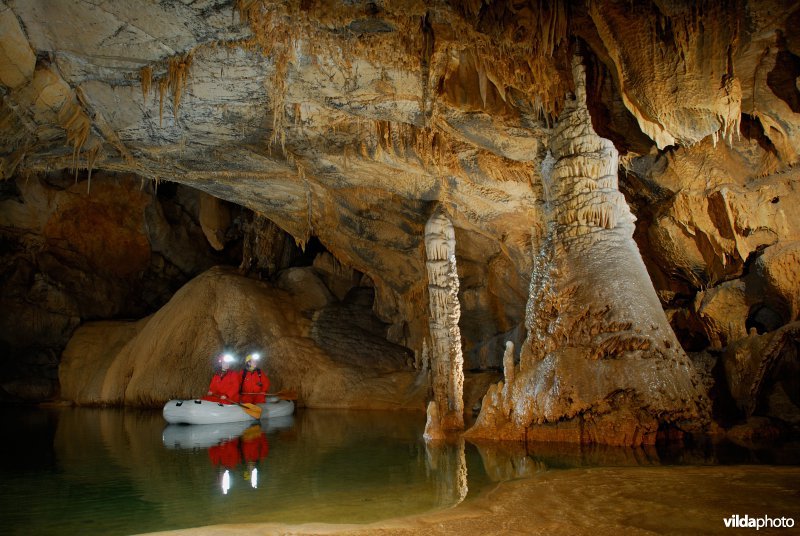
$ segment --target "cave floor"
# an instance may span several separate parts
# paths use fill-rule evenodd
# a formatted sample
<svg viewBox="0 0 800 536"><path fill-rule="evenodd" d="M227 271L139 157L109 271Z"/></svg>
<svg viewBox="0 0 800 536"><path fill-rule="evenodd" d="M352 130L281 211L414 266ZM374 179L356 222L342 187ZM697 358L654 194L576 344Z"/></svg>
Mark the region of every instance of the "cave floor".
<svg viewBox="0 0 800 536"><path fill-rule="evenodd" d="M723 519L734 515L756 517L791 518L800 522L800 467L738 465L734 466L681 466L585 468L543 473L532 478L502 483L477 497L446 510L363 525L310 524L296 525L272 524L222 525L156 533L162 535L242 536L247 535L324 535L509 534L590 534L594 536L627 534L709 534L727 532ZM787 533L785 528L761 529L759 533Z"/></svg>

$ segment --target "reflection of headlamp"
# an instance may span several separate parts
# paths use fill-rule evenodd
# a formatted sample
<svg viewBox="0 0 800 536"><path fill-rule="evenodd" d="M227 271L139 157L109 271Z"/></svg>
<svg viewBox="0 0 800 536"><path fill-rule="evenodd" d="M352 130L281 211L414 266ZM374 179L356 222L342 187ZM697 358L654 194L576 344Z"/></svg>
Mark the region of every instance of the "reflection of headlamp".
<svg viewBox="0 0 800 536"><path fill-rule="evenodd" d="M221 486L222 488L223 494L227 494L227 493L231 486L231 481L230 472L226 469L222 476Z"/></svg>

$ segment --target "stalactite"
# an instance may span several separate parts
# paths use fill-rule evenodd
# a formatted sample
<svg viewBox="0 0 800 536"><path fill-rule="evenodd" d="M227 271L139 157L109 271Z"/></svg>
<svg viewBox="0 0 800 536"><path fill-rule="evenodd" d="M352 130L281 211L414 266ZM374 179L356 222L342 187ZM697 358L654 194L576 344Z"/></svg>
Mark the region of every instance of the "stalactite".
<svg viewBox="0 0 800 536"><path fill-rule="evenodd" d="M185 90L188 74L192 61L192 54L187 54L183 56L170 58L168 68L167 80L173 97L173 116L177 120L182 95Z"/></svg>
<svg viewBox="0 0 800 536"><path fill-rule="evenodd" d="M144 66L140 71L140 81L143 99L143 101L146 105L147 97L151 89L152 81L152 66Z"/></svg>
<svg viewBox="0 0 800 536"><path fill-rule="evenodd" d="M72 144L72 166L75 176L75 180L77 183L78 171L78 159L82 148L88 139L91 131L91 120L85 112L79 102L68 98L59 111L58 116L58 121L61 127L66 131L67 137L67 143Z"/></svg>
<svg viewBox="0 0 800 536"><path fill-rule="evenodd" d="M165 78L160 80L158 85L159 97L159 126L163 128L163 109L164 97L166 93L168 86L168 80Z"/></svg>
<svg viewBox="0 0 800 536"><path fill-rule="evenodd" d="M87 194L90 193L92 172L95 164L100 153L102 149L102 144L98 141L87 153L87 171L88 169L87 178Z"/></svg>

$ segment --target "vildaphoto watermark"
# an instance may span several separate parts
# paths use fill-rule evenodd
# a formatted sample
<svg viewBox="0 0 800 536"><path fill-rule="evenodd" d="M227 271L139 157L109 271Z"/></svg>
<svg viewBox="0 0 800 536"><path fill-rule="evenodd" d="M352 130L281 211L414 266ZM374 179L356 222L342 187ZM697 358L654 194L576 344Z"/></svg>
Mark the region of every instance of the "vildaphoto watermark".
<svg viewBox="0 0 800 536"><path fill-rule="evenodd" d="M794 518L788 517L770 517L766 515L758 517L752 517L746 514L742 516L737 514L722 519L726 528L754 528L758 530L762 528L793 528L795 524Z"/></svg>

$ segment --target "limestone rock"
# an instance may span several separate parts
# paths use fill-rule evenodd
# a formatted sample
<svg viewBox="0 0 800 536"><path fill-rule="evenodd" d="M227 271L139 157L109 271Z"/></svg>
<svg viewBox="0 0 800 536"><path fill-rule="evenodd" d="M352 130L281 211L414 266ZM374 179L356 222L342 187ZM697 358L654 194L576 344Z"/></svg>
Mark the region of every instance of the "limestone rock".
<svg viewBox="0 0 800 536"><path fill-rule="evenodd" d="M459 280L455 253L456 245L454 228L447 216L440 208L431 215L425 227L425 242L430 322L429 327L432 344L431 366L435 408L428 407L428 424L426 428L426 438L440 435L432 429L439 428L446 432L464 428L463 373L464 366L459 323L461 311L459 299Z"/></svg>
<svg viewBox="0 0 800 536"><path fill-rule="evenodd" d="M750 417L745 423L734 426L726 432L726 437L735 443L751 449L756 448L760 445L770 444L783 435L781 429L765 417Z"/></svg>
<svg viewBox="0 0 800 536"><path fill-rule="evenodd" d="M348 266L344 266L329 253L323 252L315 257L312 265L316 271L324 281L327 288L330 289L339 300L343 300L347 294L353 287L358 285L360 278L360 273Z"/></svg>
<svg viewBox="0 0 800 536"><path fill-rule="evenodd" d="M637 120L641 129L661 148L677 144L690 145L709 135L728 138L736 133L742 102L741 81L735 77L724 51L736 37L738 11L726 9L722 4L711 3L703 10L695 10L688 4L677 2L648 3L632 6L619 2L590 3L590 16L617 70L616 75L622 87L622 98Z"/></svg>
<svg viewBox="0 0 800 536"><path fill-rule="evenodd" d="M667 306L683 341L694 350L737 342L742 324L766 335L797 319L794 243L800 240L796 189L800 120L798 13L791 3L768 0L689 3L670 0L531 3L489 2L340 2L336 4L280 1L105 2L102 9L84 0L1 0L0 5L0 179L13 179L0 185L3 240L12 235L12 252L2 257L3 272L3 346L49 332L52 353L84 318L141 317L156 310L181 284L215 263L238 264L242 273L267 279L323 247L318 274L340 302L367 277L375 293L373 308L390 341L413 351L415 366L423 370L428 325L423 227L435 206L442 206L451 219L457 243L462 350L466 368L500 368L505 340L523 343L528 298L569 289L569 281L586 283L575 303L605 303L603 292L631 305L625 313L586 310L588 331L576 330L576 344L597 357L623 341L648 341L672 357L679 353L659 310ZM17 229L41 229L54 211L7 210L18 184L34 183L54 170L67 170L76 186L53 198L74 212L80 225L56 216L44 251L38 238L19 247ZM157 204L131 194L76 201L79 192L102 190L99 171L134 175L164 191ZM140 209L146 232L127 232L130 247L105 251L83 230L94 215L106 227ZM558 225L565 250L561 287L544 289L536 253L546 249L551 224ZM220 252L209 248L198 224L199 200L188 188L204 192L232 209L230 235L219 236L223 223L206 226ZM591 116L568 136L553 136L553 126L564 128L573 112L564 96L577 89ZM657 292L635 290L646 277L637 260L612 271L606 259L637 257L636 246L627 240L636 218L636 239ZM579 49L588 67L586 88L575 88L569 64ZM304 314L319 310L323 292L313 291ZM642 333L624 329L628 315L641 320ZM576 246L598 235L603 244L585 251ZM641 416L620 409L621 419L633 422ZM582 135L592 121L601 138ZM563 155L582 154L581 169ZM535 393L518 391L520 405Z"/></svg>
<svg viewBox="0 0 800 536"><path fill-rule="evenodd" d="M204 234L213 248L218 251L224 249L226 241L226 232L231 223L230 209L217 198L206 194L201 194L199 206L199 221Z"/></svg>
<svg viewBox="0 0 800 536"><path fill-rule="evenodd" d="M705 292L699 292L696 297L697 302L696 306L697 314L703 324L711 348L718 350L726 346L730 342L743 338L748 334L745 323L750 308L745 295L745 284L739 280L728 283L724 283Z"/></svg>
<svg viewBox="0 0 800 536"><path fill-rule="evenodd" d="M26 38L13 11L4 5L0 5L0 44L0 80L0 84L12 89L18 87L32 77L36 60L35 55Z"/></svg>
<svg viewBox="0 0 800 536"><path fill-rule="evenodd" d="M322 309L335 301L334 296L317 274L316 270L310 267L299 267L285 269L280 273L276 282L277 286L291 294L295 304L302 311L314 311Z"/></svg>
<svg viewBox="0 0 800 536"><path fill-rule="evenodd" d="M190 398L204 395L211 377L213 357L225 349L233 351L255 347L262 348L266 357L264 366L276 389L293 388L299 392L301 402L307 406L372 409L422 409L427 388L418 384L416 373L403 361L392 365L386 356L382 367L373 367L377 355L344 357L337 353L330 354L306 335L311 332L310 320L303 317L288 294L265 283L242 277L232 269L214 268L197 277L184 287L159 311L135 325L90 324L79 329L68 347L60 373L66 399L81 404L121 404L150 407L158 407L170 398Z"/></svg>
<svg viewBox="0 0 800 536"><path fill-rule="evenodd" d="M756 260L754 272L763 283L758 290L761 292L762 300L779 312L783 321L795 321L800 319L800 268L800 241L793 241L789 242L782 242L765 249L764 253Z"/></svg>
<svg viewBox="0 0 800 536"><path fill-rule="evenodd" d="M722 357L724 371L732 397L744 415L763 414L775 389L783 390L789 397L791 403L786 410L789 416L788 420L792 420L796 409L800 406L800 399L797 395L796 372L799 366L796 347L800 332L800 322L793 322L774 331L761 335L754 333L729 345ZM784 402L783 400L773 400L773 406L777 403ZM781 388L775 385L786 383Z"/></svg>
<svg viewBox="0 0 800 536"><path fill-rule="evenodd" d="M81 405L102 404L107 402L101 397L102 386L108 372L120 350L140 332L148 322L148 318L133 322L121 322L107 321L86 323L76 330L64 351L59 368L59 377L61 388L60 398Z"/></svg>
<svg viewBox="0 0 800 536"><path fill-rule="evenodd" d="M663 313L633 240L633 217L617 188L616 153L610 142L595 135L586 109L584 67L575 59L573 66L576 88L575 100L567 102L551 144L557 162L546 182L551 232L535 264L526 321L528 336L521 353L519 370L514 369L513 380L488 392L481 415L467 437L492 437L627 445L654 444L659 426L685 421L700 423L707 419L708 401L694 368L679 345Z"/></svg>
<svg viewBox="0 0 800 536"><path fill-rule="evenodd" d="M57 379L58 359L46 366L39 364L41 356L51 353L60 355L76 327L89 318L138 318L166 302L174 291L188 278L225 258L213 255L195 221L197 212L196 193L178 188L171 196L164 189L159 197L132 176L95 173L92 189L86 192L86 183L76 185L72 175L56 173L3 182L0 200L0 229L5 247L2 256L4 275L0 280L0 304L7 313L0 318L0 339L7 355L15 357L0 376L0 381L40 377ZM48 389L52 396L57 389Z"/></svg>

